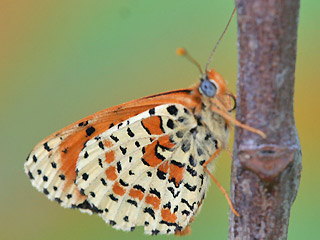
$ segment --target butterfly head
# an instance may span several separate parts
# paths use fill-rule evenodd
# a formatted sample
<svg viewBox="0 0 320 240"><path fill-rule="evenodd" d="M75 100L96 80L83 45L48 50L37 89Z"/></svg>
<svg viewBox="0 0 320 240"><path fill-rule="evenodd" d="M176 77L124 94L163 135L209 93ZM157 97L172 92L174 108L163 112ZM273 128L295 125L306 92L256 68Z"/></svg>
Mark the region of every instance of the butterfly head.
<svg viewBox="0 0 320 240"><path fill-rule="evenodd" d="M200 84L198 85L198 89L201 95L209 99L210 99L211 102L215 104L216 104L218 100L223 106L223 108L227 109L229 113L230 112L234 110L236 106L236 99L234 95L230 92L227 90L227 86L225 81L221 75L214 70L212 69L206 72L206 74L203 74L201 78L200 79Z"/></svg>
<svg viewBox="0 0 320 240"><path fill-rule="evenodd" d="M207 72L207 73L203 75L201 79L200 80L201 82L199 86L199 90L201 94L207 97L211 98L216 96L217 95L224 95L226 92L226 85L225 81L220 74L215 71L212 69L208 71Z"/></svg>

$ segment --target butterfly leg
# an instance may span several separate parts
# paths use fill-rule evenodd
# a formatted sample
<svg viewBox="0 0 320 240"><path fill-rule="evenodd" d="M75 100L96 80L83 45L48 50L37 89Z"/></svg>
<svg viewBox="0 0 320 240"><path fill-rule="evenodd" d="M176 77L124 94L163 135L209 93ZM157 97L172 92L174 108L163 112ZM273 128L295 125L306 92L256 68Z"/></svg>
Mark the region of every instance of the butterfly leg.
<svg viewBox="0 0 320 240"><path fill-rule="evenodd" d="M202 166L205 168L207 168L207 166L213 159L217 157L217 156L220 152L221 151L219 147L211 156L206 162L205 160L205 162Z"/></svg>
<svg viewBox="0 0 320 240"><path fill-rule="evenodd" d="M234 207L226 191L218 181L209 170L207 167L208 164L219 154L220 150L219 147L216 152L203 164L204 170L208 173L211 178L215 183L218 187L225 197L232 211L235 215L239 217L240 215L234 208Z"/></svg>

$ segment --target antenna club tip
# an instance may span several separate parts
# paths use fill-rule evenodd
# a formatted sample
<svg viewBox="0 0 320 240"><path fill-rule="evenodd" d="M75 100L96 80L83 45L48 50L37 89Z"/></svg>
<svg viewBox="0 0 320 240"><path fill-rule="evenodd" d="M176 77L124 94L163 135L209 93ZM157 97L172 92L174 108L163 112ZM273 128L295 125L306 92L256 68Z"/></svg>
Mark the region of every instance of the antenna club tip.
<svg viewBox="0 0 320 240"><path fill-rule="evenodd" d="M180 56L186 55L186 49L185 49L181 47L180 47L176 49L176 53L179 57Z"/></svg>

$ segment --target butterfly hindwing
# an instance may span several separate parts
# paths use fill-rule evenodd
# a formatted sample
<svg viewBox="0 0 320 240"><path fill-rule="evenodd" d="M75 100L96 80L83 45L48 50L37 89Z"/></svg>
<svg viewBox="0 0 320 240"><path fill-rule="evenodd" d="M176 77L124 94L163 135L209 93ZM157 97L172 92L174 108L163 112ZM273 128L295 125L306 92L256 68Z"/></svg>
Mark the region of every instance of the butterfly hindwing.
<svg viewBox="0 0 320 240"><path fill-rule="evenodd" d="M197 122L193 115L181 104L164 104L148 110L116 125L87 142L80 154L77 164L77 178L76 183L81 193L85 195L93 208L97 210L107 223L118 229L127 230L132 230L135 226L144 225L146 234L166 233L172 233L185 228L190 219L194 215L204 196L204 186L207 182L203 168L200 164L195 163L196 154L195 150L197 141L192 130L197 128Z"/></svg>

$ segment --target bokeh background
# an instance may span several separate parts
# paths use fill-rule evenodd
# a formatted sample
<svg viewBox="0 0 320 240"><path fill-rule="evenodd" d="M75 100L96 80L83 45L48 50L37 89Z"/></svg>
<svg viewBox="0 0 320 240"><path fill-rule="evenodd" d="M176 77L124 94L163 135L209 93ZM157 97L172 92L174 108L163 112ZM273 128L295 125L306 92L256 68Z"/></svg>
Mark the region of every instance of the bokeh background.
<svg viewBox="0 0 320 240"><path fill-rule="evenodd" d="M25 158L36 143L55 131L83 117L105 108L147 95L189 86L196 80L199 74L197 69L184 59L175 55L175 50L179 45L187 48L203 67L213 46L224 28L233 8L233 1L191 0L168 0L156 1L144 0L100 1L70 0L66 1L30 0L0 0L0 130L1 134L0 143L1 154L0 165L0 239L149 239L139 227L132 234L114 230L97 216L90 216L73 210L61 208L57 203L48 201L44 195L33 188L23 170ZM319 100L320 78L319 57L320 49L319 16L320 2L316 0L301 1L295 95L295 116L303 151L303 168L300 191L292 208L289 230L289 239L319 239L320 211L319 171L320 167L320 131L319 124L320 113ZM228 205L216 186L212 184L200 215L192 225L193 233L184 239L226 239L228 228ZM236 39L236 21L235 18L214 57L213 65L226 79L231 90L235 92L237 64ZM220 157L215 174L225 188L229 189L231 159L225 154ZM174 239L174 237L161 236L156 239Z"/></svg>

